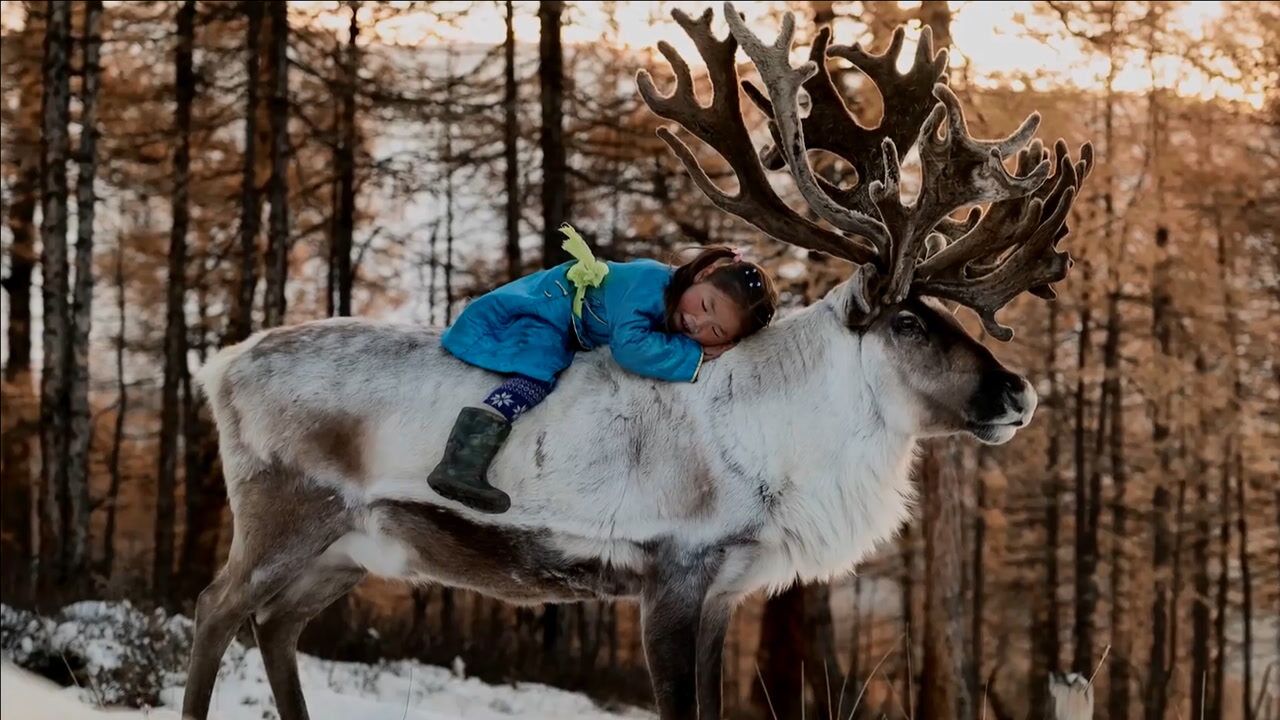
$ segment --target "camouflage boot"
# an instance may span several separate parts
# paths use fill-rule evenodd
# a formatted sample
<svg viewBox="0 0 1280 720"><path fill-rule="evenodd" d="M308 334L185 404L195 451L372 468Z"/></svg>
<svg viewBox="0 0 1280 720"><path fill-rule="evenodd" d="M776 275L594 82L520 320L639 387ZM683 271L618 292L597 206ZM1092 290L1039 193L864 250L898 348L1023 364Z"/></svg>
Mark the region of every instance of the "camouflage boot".
<svg viewBox="0 0 1280 720"><path fill-rule="evenodd" d="M497 514L506 512L510 506L510 496L486 482L486 474L490 464L510 432L511 426L504 418L482 408L467 407L460 412L447 442L443 459L428 477L429 486L442 496L481 512Z"/></svg>

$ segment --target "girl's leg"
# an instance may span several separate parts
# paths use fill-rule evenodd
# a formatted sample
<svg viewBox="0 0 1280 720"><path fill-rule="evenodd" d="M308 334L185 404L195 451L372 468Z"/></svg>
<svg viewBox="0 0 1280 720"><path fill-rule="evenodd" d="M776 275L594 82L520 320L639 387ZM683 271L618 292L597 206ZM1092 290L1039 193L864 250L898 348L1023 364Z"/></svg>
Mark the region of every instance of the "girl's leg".
<svg viewBox="0 0 1280 720"><path fill-rule="evenodd" d="M491 391L484 401L484 405L494 410L510 423L545 399L554 387L554 383L516 375L508 379Z"/></svg>
<svg viewBox="0 0 1280 720"><path fill-rule="evenodd" d="M510 500L506 493L490 485L486 477L489 466L507 437L513 421L546 398L554 384L514 375L491 391L481 406L464 408L460 413L451 432L442 461L430 474L428 480L432 488L442 496L482 512L503 513L510 507Z"/></svg>

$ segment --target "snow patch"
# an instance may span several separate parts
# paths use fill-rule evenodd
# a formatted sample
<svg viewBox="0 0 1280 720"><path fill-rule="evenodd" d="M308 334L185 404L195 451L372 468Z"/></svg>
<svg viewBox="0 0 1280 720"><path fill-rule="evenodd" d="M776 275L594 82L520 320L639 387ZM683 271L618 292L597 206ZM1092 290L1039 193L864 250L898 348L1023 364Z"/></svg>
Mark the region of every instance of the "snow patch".
<svg viewBox="0 0 1280 720"><path fill-rule="evenodd" d="M93 602L67 606L52 620L0 604L0 656L3 660L3 716L36 720L176 719L181 705L192 626L187 617L144 613L128 604ZM313 720L452 720L456 718L483 720L638 720L655 716L633 707L617 713L602 708L586 696L532 683L496 686L466 677L465 664L458 658L450 668L426 665L415 661L394 661L371 665L330 661L299 655L301 681ZM234 641L223 659L210 716L217 720L276 720L277 716L259 651ZM61 688L16 666L54 669L63 662L77 686ZM136 706L159 705L162 711L106 712L95 708L123 703Z"/></svg>

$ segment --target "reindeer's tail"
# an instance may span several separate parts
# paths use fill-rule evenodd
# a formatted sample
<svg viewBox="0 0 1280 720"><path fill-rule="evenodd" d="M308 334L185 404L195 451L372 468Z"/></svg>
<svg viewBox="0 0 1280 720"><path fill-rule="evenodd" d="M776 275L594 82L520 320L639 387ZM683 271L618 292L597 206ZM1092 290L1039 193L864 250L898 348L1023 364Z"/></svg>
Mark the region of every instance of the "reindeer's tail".
<svg viewBox="0 0 1280 720"><path fill-rule="evenodd" d="M264 335L264 331L253 335L239 343L220 349L197 370L193 377L199 387L203 392L213 411L215 422L220 426L228 411L229 393L222 391L233 363L258 343Z"/></svg>

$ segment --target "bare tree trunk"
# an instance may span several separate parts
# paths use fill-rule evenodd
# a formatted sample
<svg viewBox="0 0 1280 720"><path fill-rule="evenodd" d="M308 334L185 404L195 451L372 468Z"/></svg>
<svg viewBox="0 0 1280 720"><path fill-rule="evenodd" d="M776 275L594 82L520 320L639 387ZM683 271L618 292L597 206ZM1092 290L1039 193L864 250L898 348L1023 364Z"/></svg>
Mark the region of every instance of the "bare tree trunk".
<svg viewBox="0 0 1280 720"><path fill-rule="evenodd" d="M1215 613L1213 629L1215 642L1213 665L1208 691L1208 705L1204 716L1210 720L1221 720L1224 716L1225 695L1224 691L1225 671L1229 649L1226 628L1226 621L1229 610L1230 561L1231 491L1231 474L1233 446L1229 435L1223 449L1223 465L1220 472L1219 493L1217 507L1219 515L1219 539L1217 551L1218 572L1215 596Z"/></svg>
<svg viewBox="0 0 1280 720"><path fill-rule="evenodd" d="M1252 575L1249 552L1247 484L1242 452L1237 447L1235 456L1236 506L1237 510L1236 519L1238 542L1238 563L1240 571L1242 597L1241 612L1241 621L1243 629L1243 666L1242 673L1244 720L1254 720L1253 673L1253 642Z"/></svg>
<svg viewBox="0 0 1280 720"><path fill-rule="evenodd" d="M183 423L186 443L186 529L181 560L182 574L180 591L183 600L194 600L198 593L212 581L218 568L218 556L226 497L216 443L208 417L207 406L191 392L190 377L184 379L183 393L186 410Z"/></svg>
<svg viewBox="0 0 1280 720"><path fill-rule="evenodd" d="M1182 613L1179 612L1185 564L1183 560L1183 550L1188 534L1184 529L1186 525L1186 512L1190 473L1184 469L1178 476L1175 511L1172 526L1172 535L1174 539L1173 552L1170 563L1172 568L1171 593L1169 604L1169 628L1167 644L1169 650L1163 675L1168 689L1168 684L1175 676L1175 668L1180 655L1180 636ZM1186 432L1184 428L1178 435L1178 460L1177 467L1181 469L1188 467ZM1166 697L1165 704L1167 709L1169 702Z"/></svg>
<svg viewBox="0 0 1280 720"><path fill-rule="evenodd" d="M1045 574L1043 591L1037 595L1034 610L1031 668L1029 686L1032 714L1044 714L1048 701L1048 686L1044 678L1059 670L1060 654L1059 611L1057 593L1060 582L1057 550L1060 536L1059 478L1061 455L1059 436L1055 429L1062 419L1063 402L1057 369L1057 338L1059 305L1055 302L1049 304L1045 371L1049 384L1049 393L1044 404L1053 416L1043 423L1048 433L1045 472L1042 483L1045 506L1045 541L1043 555Z"/></svg>
<svg viewBox="0 0 1280 720"><path fill-rule="evenodd" d="M443 265L444 303L445 323L446 327L452 323L454 295L453 290L454 246L454 211L455 197L453 141L453 92L455 80L453 73L454 50L451 45L446 59L448 82L444 118L442 160L445 167L445 257Z"/></svg>
<svg viewBox="0 0 1280 720"><path fill-rule="evenodd" d="M71 15L70 2L49 2L48 9L43 74L42 190L41 207L43 333L42 338L41 411L42 490L40 528L41 582L43 590L54 590L65 578L65 560L66 456L68 440L68 397L67 356L71 340L71 309L68 302L67 201L68 192L66 171L69 143L68 134Z"/></svg>
<svg viewBox="0 0 1280 720"><path fill-rule="evenodd" d="M963 545L961 514L965 511L960 483L960 449L953 441L944 441L927 451L921 461L919 478L924 494L922 525L925 529L925 557L926 599L922 677L921 718L946 717L966 718L972 716L972 702L967 688L964 655L964 590L962 549Z"/></svg>
<svg viewBox="0 0 1280 720"><path fill-rule="evenodd" d="M173 599L172 576L174 568L176 471L181 413L181 390L187 377L186 355L187 351L185 309L187 235L189 220L189 177L191 130L191 109L194 93L194 76L192 64L196 7L194 0L185 0L177 15L177 46L175 56L176 113L175 118L176 143L173 164L172 228L170 233L164 373L161 413L161 430L158 467L157 512L153 574L154 594L161 603L168 603Z"/></svg>
<svg viewBox="0 0 1280 720"><path fill-rule="evenodd" d="M38 402L31 365L31 299L32 279L37 258L34 219L41 184L40 111L41 44L45 35L43 13L34 3L27 3L28 19L21 33L6 40L7 51L27 60L23 64L24 79L17 93L20 108L9 128L10 143L3 151L12 168L7 223L10 231L9 272L1 284L8 296L7 359L4 376L0 437L0 523L7 531L0 534L0 584L9 600L31 591L34 546L32 508L36 482L33 476L35 440L39 428Z"/></svg>
<svg viewBox="0 0 1280 720"><path fill-rule="evenodd" d="M227 500L216 436L207 405L200 396L192 392L190 376L184 374L182 387L184 413L182 422L185 457L185 530L180 566L182 570L178 590L183 601L194 601L200 591L211 583L218 569L218 555L224 512ZM207 345L206 315L201 307L199 338L201 347Z"/></svg>
<svg viewBox="0 0 1280 720"><path fill-rule="evenodd" d="M568 215L566 157L563 133L564 74L561 41L561 18L564 8L563 0L543 0L539 3L540 33L540 52L539 75L541 90L542 124L541 141L542 163L543 247L543 267L552 267L568 260L569 256L561 247L564 237L558 232Z"/></svg>
<svg viewBox="0 0 1280 720"><path fill-rule="evenodd" d="M862 655L863 645L871 633L866 626L866 619L862 612L862 575L855 575L853 582L854 599L850 614L852 619L850 637L850 650L846 676L852 679L858 679L862 677ZM839 702L838 709L842 710Z"/></svg>
<svg viewBox="0 0 1280 720"><path fill-rule="evenodd" d="M803 625L805 600L803 585L796 584L766 602L761 620L761 631L757 659L757 664L761 678L758 683L752 685L754 706L767 714L771 705L777 718L800 718L804 700L805 629Z"/></svg>
<svg viewBox="0 0 1280 720"><path fill-rule="evenodd" d="M1107 338L1104 349L1105 382L1111 386L1109 450L1113 486L1112 513L1111 613L1110 624L1113 660L1108 666L1109 678L1108 707L1109 717L1124 720L1129 717L1130 697L1130 665L1133 659L1133 646L1131 632L1131 615L1128 600L1129 575L1126 544L1127 534L1127 469L1124 454L1124 415L1120 358L1120 294L1118 288L1112 288L1108 298Z"/></svg>
<svg viewBox="0 0 1280 720"><path fill-rule="evenodd" d="M911 522L904 524L899 536L900 566L899 581L901 597L901 620L906 636L904 647L905 662L900 669L903 677L903 689L902 696L909 707L913 702L915 682L914 672L918 672L918 666L913 664L912 659L915 654L913 635L917 626L914 621L915 596L914 571L915 561L914 540Z"/></svg>
<svg viewBox="0 0 1280 720"><path fill-rule="evenodd" d="M334 240L335 277L337 289L336 313L340 316L350 316L353 280L352 253L355 211L355 148L357 141L356 121L356 89L359 81L358 72L359 57L357 43L360 30L358 19L360 4L357 0L348 0L350 15L347 41L343 58L340 106L341 114L339 125L340 135L335 158L338 175L338 201Z"/></svg>
<svg viewBox="0 0 1280 720"><path fill-rule="evenodd" d="M921 713L923 717L971 717L973 704L968 685L965 652L963 522L960 516L964 509L962 452L956 440L934 442L926 451L920 470L921 483L925 489L922 525L925 529L925 629L923 635L923 649ZM919 18L932 32L936 49L950 47L952 14L948 3L942 0L924 0L919 9Z"/></svg>
<svg viewBox="0 0 1280 720"><path fill-rule="evenodd" d="M814 696L814 718L835 717L837 697L844 677L835 648L834 626L830 605L830 587L826 582L803 587L804 624L806 629L804 662L806 681Z"/></svg>
<svg viewBox="0 0 1280 720"><path fill-rule="evenodd" d="M1224 458L1224 462L1234 469L1238 561L1242 597L1241 612L1243 655L1242 681L1244 720L1253 720L1256 714L1253 691L1253 601L1252 572L1249 553L1247 480L1241 443L1238 439L1231 447L1233 453ZM1233 389L1231 428L1237 428L1239 415L1245 403L1245 393L1239 355L1239 316L1236 309L1236 300L1232 291L1234 261L1220 217L1215 217L1217 228L1218 258L1227 322L1227 337L1231 351L1230 365ZM1225 546L1228 533L1225 519L1221 532ZM1224 548L1222 574L1224 583L1227 570ZM1229 488L1225 471L1222 484L1224 492ZM1225 588L1221 613L1226 613ZM1228 504L1224 496L1223 503Z"/></svg>
<svg viewBox="0 0 1280 720"><path fill-rule="evenodd" d="M982 695L981 680L983 673L984 643L983 622L985 585L986 519L985 514L987 507L985 473L979 473L975 488L975 508L973 526L973 549L971 557L972 587L972 602L970 616L970 651L968 661L969 670L968 677L970 697L977 698Z"/></svg>
<svg viewBox="0 0 1280 720"><path fill-rule="evenodd" d="M128 390L125 378L124 363L127 324L126 305L126 294L124 278L124 234L118 236L114 272L114 278L117 300L118 330L115 345L115 366L118 401L111 448L108 464L110 483L105 502L106 516L101 565L101 574L109 580L114 570L115 550L114 541L118 514L119 494L122 480L121 461L124 433L128 410Z"/></svg>
<svg viewBox="0 0 1280 720"><path fill-rule="evenodd" d="M284 323L286 308L286 287L288 268L289 228L287 160L289 152L288 122L289 114L288 73L288 54L289 32L286 1L272 0L269 6L270 32L270 86L269 108L271 135L271 173L268 190L270 203L264 322L265 327L274 327Z"/></svg>
<svg viewBox="0 0 1280 720"><path fill-rule="evenodd" d="M520 196L518 169L518 88L515 75L514 3L510 0L506 0L506 34L504 44L504 136L506 215L506 254L508 280L515 280L524 273L519 240Z"/></svg>
<svg viewBox="0 0 1280 720"><path fill-rule="evenodd" d="M1091 344L1092 314L1090 287L1092 280L1090 263L1085 259L1080 315L1080 330L1078 338L1077 373L1074 407L1074 451L1075 473L1074 499L1075 523L1074 625L1073 629L1074 649L1072 668L1077 672L1088 672L1093 660L1093 624L1097 593L1094 574L1096 566L1096 529L1090 524L1090 506L1094 500L1090 494L1088 462L1086 443L1087 425L1087 386L1086 382ZM1109 208L1111 199L1105 198Z"/></svg>
<svg viewBox="0 0 1280 720"><path fill-rule="evenodd" d="M429 242L429 258L428 262L429 278L427 299L429 324L435 325L436 319L437 270L439 265L438 252L438 237L442 222L437 221L433 225Z"/></svg>
<svg viewBox="0 0 1280 720"><path fill-rule="evenodd" d="M96 110L100 76L99 58L101 43L99 24L103 8L102 0L89 0L85 3L81 39L82 54L80 103L81 109L76 200L77 220L77 237L72 312L72 344L68 362L70 422L67 457L67 496L69 517L67 543L68 578L85 578L89 556L89 454L92 432L89 393L89 342L92 316L95 195L97 129Z"/></svg>
<svg viewBox="0 0 1280 720"><path fill-rule="evenodd" d="M1191 718L1205 718L1206 709L1205 705L1209 667L1210 625L1209 603L1210 599L1209 552L1209 542L1210 536L1208 479L1210 466L1205 447L1197 450L1195 491L1196 503L1192 554L1193 580L1190 684ZM1207 375L1208 367L1202 353L1198 353L1196 360L1197 372ZM1209 437L1210 423L1207 417L1202 416L1200 426L1203 437Z"/></svg>
<svg viewBox="0 0 1280 720"><path fill-rule="evenodd" d="M227 339L229 343L240 342L252 333L254 300L256 291L258 259L257 240L260 222L261 200L257 171L258 157L260 63L260 45L263 21L263 3L251 1L243 4L247 20L245 67L247 92L241 188L241 214L239 231L240 243L240 263L234 311Z"/></svg>
<svg viewBox="0 0 1280 720"><path fill-rule="evenodd" d="M1172 473L1168 401L1162 398L1157 400L1153 423L1153 439L1160 466L1155 477L1152 520L1154 541L1152 559L1154 582L1151 616L1152 635L1145 685L1145 717L1149 720L1163 720L1166 706L1169 606L1171 528L1169 517L1171 498L1167 482ZM1157 260L1152 283L1153 324L1159 352L1166 357L1172 354L1172 298L1169 286L1168 229L1162 226L1156 230Z"/></svg>

